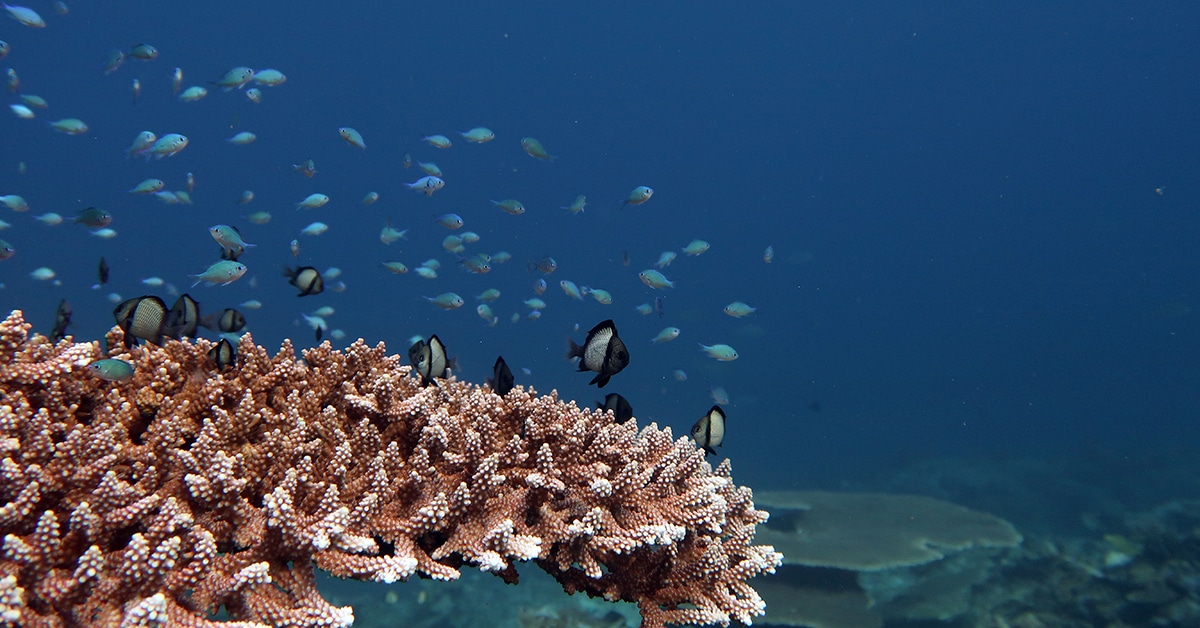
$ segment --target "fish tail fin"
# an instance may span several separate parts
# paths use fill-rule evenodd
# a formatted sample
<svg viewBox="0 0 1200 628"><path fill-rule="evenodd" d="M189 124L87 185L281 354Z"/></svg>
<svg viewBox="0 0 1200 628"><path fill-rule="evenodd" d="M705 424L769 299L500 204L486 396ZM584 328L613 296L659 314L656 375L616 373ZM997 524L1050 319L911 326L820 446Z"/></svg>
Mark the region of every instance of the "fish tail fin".
<svg viewBox="0 0 1200 628"><path fill-rule="evenodd" d="M568 339L568 350L566 355L567 359L572 359L577 357L582 358L583 356L583 348L579 345L575 343L572 339Z"/></svg>

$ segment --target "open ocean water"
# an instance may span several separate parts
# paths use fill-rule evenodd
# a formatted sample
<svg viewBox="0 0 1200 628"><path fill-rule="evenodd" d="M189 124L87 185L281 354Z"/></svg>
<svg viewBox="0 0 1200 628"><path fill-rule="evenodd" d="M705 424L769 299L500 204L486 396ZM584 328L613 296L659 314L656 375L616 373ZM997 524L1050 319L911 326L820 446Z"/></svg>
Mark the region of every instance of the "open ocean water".
<svg viewBox="0 0 1200 628"><path fill-rule="evenodd" d="M1029 537L1101 538L1126 517L1197 495L1200 424L1200 207L1197 203L1200 7L1185 3L714 3L72 2L66 15L37 0L48 27L34 30L0 15L0 38L12 49L0 62L19 76L18 92L47 100L29 121L0 111L0 193L25 197L29 211L0 210L14 255L0 262L0 310L21 309L39 332L49 333L60 299L71 302L75 338L98 339L113 323L114 298L189 292L209 311L239 307L259 344L317 343L302 315L329 305L328 329L404 352L411 336L437 333L462 365L457 377L481 382L502 353L522 383L589 406L611 390L628 397L640 422L656 421L682 436L713 403L712 388L728 391L728 433L719 454L732 460L737 482L759 489L837 489L927 494L1006 517ZM631 364L600 392L564 358L566 342L610 317L631 349ZM227 286L191 288L191 276L219 259L208 226L235 225L249 243L246 276ZM468 273L441 244L450 232L434 219L455 212L480 239L465 254L509 252L485 274ZM279 69L288 79L251 102L245 88L223 91L212 83L234 66ZM125 151L142 130L187 135L188 147L164 159L126 158ZM341 269L322 295L300 298L279 272L287 264ZM193 205L172 204L126 191L148 177L184 190L186 172L194 175ZM101 239L70 220L89 205L111 211L116 238ZM529 319L536 261L556 259L540 318ZM405 187L425 174L405 158L440 166L446 186L428 198ZM108 53L151 43L161 54L102 72ZM666 250L679 256L661 270L676 286L655 291L638 280ZM562 279L611 292L612 304L569 298L558 286ZM174 69L209 95L189 104L171 95ZM476 294L499 288L493 327L476 315ZM463 296L466 306L447 312L423 299L449 291ZM556 160L536 160L521 150L522 137L537 137ZM66 117L87 122L82 135L57 134L47 123ZM478 125L494 130L494 142L469 144L458 134ZM697 344L736 347L738 360L714 361ZM621 206L631 189L645 184L655 191L644 204ZM412 270L431 257L441 261L437 279L420 278ZM295 204L313 192L331 197L323 208L297 210ZM508 216L488 200L522 200L527 213ZM379 242L384 224L408 230L407 241ZM109 285L92 289L102 255L112 269ZM758 309L742 319L722 313L735 300ZM340 138L340 126L359 130L365 151ZM682 330L673 342L649 342L669 325ZM291 168L308 158L319 172L309 179ZM699 256L680 251L696 238L711 245ZM420 141L433 133L451 138L449 150ZM411 272L394 276L379 264L401 260ZM329 225L320 236L299 235L314 220ZM226 141L243 130L258 136L247 146ZM580 194L588 197L583 213L562 209ZM51 211L67 219L55 227L34 219ZM660 297L662 315L634 310ZM54 281L29 277L40 266L55 270ZM256 211L271 212L267 225L245 220Z"/></svg>

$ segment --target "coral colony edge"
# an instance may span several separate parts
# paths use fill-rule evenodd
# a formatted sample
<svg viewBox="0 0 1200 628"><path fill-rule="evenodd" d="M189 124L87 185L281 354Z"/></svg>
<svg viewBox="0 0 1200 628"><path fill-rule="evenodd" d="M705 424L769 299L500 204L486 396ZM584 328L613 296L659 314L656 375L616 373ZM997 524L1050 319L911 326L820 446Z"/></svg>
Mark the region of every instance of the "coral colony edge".
<svg viewBox="0 0 1200 628"><path fill-rule="evenodd" d="M207 356L214 343L202 339L124 348L121 329L109 331L106 356L98 343L52 342L31 332L18 310L0 324L0 621L24 625L221 626L347 626L354 621L352 609L329 604L314 585L314 567L343 578L391 582L415 575L451 581L466 564L516 583L515 561L531 561L555 577L566 591L637 602L645 625L748 623L765 608L748 579L774 571L783 558L773 547L752 544L756 526L768 517L752 503L751 490L734 485L728 460L712 468L691 440L654 425L616 424L611 413L588 409L519 386L501 397L487 387L448 379L423 387L399 357L360 340L341 352L326 343L297 356L287 340L274 356L244 335L234 365L221 371ZM136 367L128 381L107 381L87 371L87 364L104 357L122 358Z"/></svg>

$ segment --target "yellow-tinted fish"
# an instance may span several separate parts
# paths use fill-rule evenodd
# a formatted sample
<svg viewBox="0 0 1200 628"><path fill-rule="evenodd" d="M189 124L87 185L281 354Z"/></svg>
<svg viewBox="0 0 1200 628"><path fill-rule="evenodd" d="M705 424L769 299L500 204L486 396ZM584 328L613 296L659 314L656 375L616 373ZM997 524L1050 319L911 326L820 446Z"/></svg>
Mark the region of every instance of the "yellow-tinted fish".
<svg viewBox="0 0 1200 628"><path fill-rule="evenodd" d="M263 69L254 73L253 80L258 84L272 87L280 85L287 81L287 77L281 72L274 69Z"/></svg>
<svg viewBox="0 0 1200 628"><path fill-rule="evenodd" d="M328 225L325 223L317 221L310 224L301 230L301 234L306 235L317 236L325 233L328 229Z"/></svg>
<svg viewBox="0 0 1200 628"><path fill-rule="evenodd" d="M745 317L757 311L757 308L752 307L745 303L738 301L736 301L729 304L723 308L723 312L728 315L737 318Z"/></svg>
<svg viewBox="0 0 1200 628"><path fill-rule="evenodd" d="M74 219L73 222L94 228L100 228L111 224L113 218L112 214L104 210L93 207L89 207L80 212Z"/></svg>
<svg viewBox="0 0 1200 628"><path fill-rule="evenodd" d="M520 201L513 199L507 199L500 201L490 200L491 203L511 215L520 215L526 212L526 208Z"/></svg>
<svg viewBox="0 0 1200 628"><path fill-rule="evenodd" d="M63 223L63 218L60 214L53 212L50 212L33 217L37 220L49 226L57 225Z"/></svg>
<svg viewBox="0 0 1200 628"><path fill-rule="evenodd" d="M389 271L395 274L405 274L409 271L406 265L398 261L392 261L390 262L381 262L382 266Z"/></svg>
<svg viewBox="0 0 1200 628"><path fill-rule="evenodd" d="M540 160L553 162L557 157L548 153L540 141L532 137L526 137L521 140L521 145L524 151L531 156Z"/></svg>
<svg viewBox="0 0 1200 628"><path fill-rule="evenodd" d="M493 312L489 305L485 303L481 303L476 308L477 315L491 326L495 324L498 320L498 318Z"/></svg>
<svg viewBox="0 0 1200 628"><path fill-rule="evenodd" d="M586 196L580 194L570 205L561 207L561 209L565 209L572 213L582 213L586 205Z"/></svg>
<svg viewBox="0 0 1200 628"><path fill-rule="evenodd" d="M46 100L39 96L28 94L20 94L20 98L24 104L30 107L41 108L48 108L48 104Z"/></svg>
<svg viewBox="0 0 1200 628"><path fill-rule="evenodd" d="M253 79L255 71L248 67L240 66L227 71L215 84L219 86L225 91L229 91L233 89L241 89Z"/></svg>
<svg viewBox="0 0 1200 628"><path fill-rule="evenodd" d="M422 140L436 148L443 149L448 149L452 146L450 139L443 135L430 135L422 138Z"/></svg>
<svg viewBox="0 0 1200 628"><path fill-rule="evenodd" d="M458 295L452 292L447 292L434 297L422 297L441 309L450 310L456 309L464 305L465 301Z"/></svg>
<svg viewBox="0 0 1200 628"><path fill-rule="evenodd" d="M153 60L159 56L159 51L153 46L145 43L135 45L130 51L128 56L137 59L145 61Z"/></svg>
<svg viewBox="0 0 1200 628"><path fill-rule="evenodd" d="M245 145L254 142L257 138L256 134L244 131L236 134L226 140L230 143L238 145Z"/></svg>
<svg viewBox="0 0 1200 628"><path fill-rule="evenodd" d="M14 211L21 212L27 211L30 208L27 202L23 197L13 194L0 196L0 203L6 206Z"/></svg>
<svg viewBox="0 0 1200 628"><path fill-rule="evenodd" d="M706 353L711 357L720 361L731 361L735 360L739 357L737 352L730 346L726 344L718 344L709 346L698 343L702 351Z"/></svg>
<svg viewBox="0 0 1200 628"><path fill-rule="evenodd" d="M122 66L126 58L124 51L115 49L109 52L104 62L101 66L101 71L106 75L112 74Z"/></svg>
<svg viewBox="0 0 1200 628"><path fill-rule="evenodd" d="M380 237L381 242L388 245L399 239L407 239L407 229L403 230L398 230L390 226L390 224L385 224L385 227L381 230Z"/></svg>
<svg viewBox="0 0 1200 628"><path fill-rule="evenodd" d="M466 132L460 132L460 135L469 142L478 143L485 143L493 140L495 137L494 133L489 129L485 127L475 127Z"/></svg>
<svg viewBox="0 0 1200 628"><path fill-rule="evenodd" d="M136 194L151 194L159 191L163 189L166 183L160 179L149 178L144 180L128 191L128 192Z"/></svg>
<svg viewBox="0 0 1200 628"><path fill-rule="evenodd" d="M178 100L185 102L195 102L207 96L208 90L201 86L191 86L178 95Z"/></svg>
<svg viewBox="0 0 1200 628"><path fill-rule="evenodd" d="M151 131L143 131L138 134L130 147L126 151L126 157L136 154L141 154L151 148L157 140L156 134Z"/></svg>
<svg viewBox="0 0 1200 628"><path fill-rule="evenodd" d="M443 176L443 172L437 164L432 162L417 162L417 166L428 175L439 177Z"/></svg>
<svg viewBox="0 0 1200 628"><path fill-rule="evenodd" d="M80 135L88 132L88 126L82 121L76 118L68 118L50 122L50 126L55 130L68 135Z"/></svg>
<svg viewBox="0 0 1200 628"><path fill-rule="evenodd" d="M490 272L491 266L486 255L477 254L464 257L459 261L467 271L477 274L484 274Z"/></svg>
<svg viewBox="0 0 1200 628"><path fill-rule="evenodd" d="M442 248L448 252L457 254L465 251L465 247L463 245L461 237L454 235L450 235L445 237L442 243Z"/></svg>

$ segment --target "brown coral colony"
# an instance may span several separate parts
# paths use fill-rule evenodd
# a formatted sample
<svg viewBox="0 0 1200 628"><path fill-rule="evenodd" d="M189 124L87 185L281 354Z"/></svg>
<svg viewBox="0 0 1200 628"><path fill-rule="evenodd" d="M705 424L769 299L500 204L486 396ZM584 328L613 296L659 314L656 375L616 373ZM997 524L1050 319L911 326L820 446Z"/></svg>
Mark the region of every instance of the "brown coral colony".
<svg viewBox="0 0 1200 628"><path fill-rule="evenodd" d="M107 357L97 343L49 342L13 312L0 326L0 621L33 625L223 625L214 614L224 610L229 619L287 626L347 626L353 611L326 603L314 585L314 566L340 577L390 582L416 575L453 580L467 564L516 582L515 562L532 561L558 579L567 591L638 602L645 625L749 623L765 606L746 580L775 568L782 558L772 547L752 544L755 528L767 515L753 506L750 489L733 484L728 460L713 470L693 443L655 425L615 424L610 413L587 409L518 386L502 398L486 387L446 379L424 388L398 357L359 341L340 352L323 345L297 356L288 342L273 356L245 335L232 368L220 370L207 355L214 343L173 341L124 349L119 328L109 332ZM85 372L88 362L114 356L136 365L132 380L110 383Z"/></svg>

